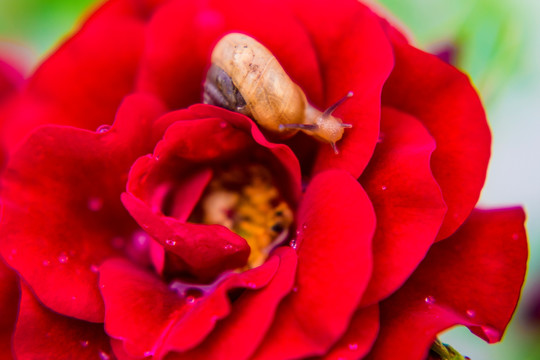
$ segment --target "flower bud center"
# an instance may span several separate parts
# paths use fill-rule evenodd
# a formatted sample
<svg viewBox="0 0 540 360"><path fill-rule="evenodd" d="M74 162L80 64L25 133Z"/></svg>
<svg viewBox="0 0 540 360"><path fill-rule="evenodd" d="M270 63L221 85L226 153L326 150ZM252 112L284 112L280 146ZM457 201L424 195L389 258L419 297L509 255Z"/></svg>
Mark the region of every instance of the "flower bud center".
<svg viewBox="0 0 540 360"><path fill-rule="evenodd" d="M259 164L244 164L225 168L217 169L214 176L203 195L195 215L200 222L206 224L220 224L241 236L247 241L251 249L247 267L252 268L257 266L264 262L270 251L287 237L289 228L293 221L293 213L289 206L280 193L270 172L263 166Z"/></svg>

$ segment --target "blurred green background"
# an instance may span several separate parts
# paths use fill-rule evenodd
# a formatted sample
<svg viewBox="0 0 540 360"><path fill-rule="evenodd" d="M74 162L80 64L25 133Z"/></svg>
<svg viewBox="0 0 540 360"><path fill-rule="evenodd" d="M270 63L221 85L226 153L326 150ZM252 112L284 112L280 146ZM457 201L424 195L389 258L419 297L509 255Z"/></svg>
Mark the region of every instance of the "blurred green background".
<svg viewBox="0 0 540 360"><path fill-rule="evenodd" d="M450 50L455 65L470 75L477 87L486 106L493 133L493 152L487 180L480 202L482 207L524 205L528 214L530 249L529 272L521 303L502 343L488 346L463 328L452 330L442 335L442 340L449 343L473 360L540 359L540 318L531 318L530 311L535 305L540 306L540 243L540 165L540 69L538 60L540 56L540 0L366 0L401 23L416 46L434 53ZM0 53L22 65L20 70L28 74L40 60L68 35L87 14L102 2L93 0L0 0Z"/></svg>

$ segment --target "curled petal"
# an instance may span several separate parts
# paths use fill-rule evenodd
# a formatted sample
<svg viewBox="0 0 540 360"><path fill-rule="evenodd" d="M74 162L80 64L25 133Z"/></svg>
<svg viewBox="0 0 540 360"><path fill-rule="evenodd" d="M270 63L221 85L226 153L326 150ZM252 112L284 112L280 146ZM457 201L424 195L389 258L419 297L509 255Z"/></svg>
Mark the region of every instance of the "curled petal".
<svg viewBox="0 0 540 360"><path fill-rule="evenodd" d="M321 172L310 182L298 212L298 232L293 244L298 250L298 268L295 289L279 306L275 320L267 335L255 355L255 359L295 358L324 354L344 333L350 320L354 314L370 278L372 267L371 242L375 227L375 217L372 205L363 189L351 175L340 170Z"/></svg>
<svg viewBox="0 0 540 360"><path fill-rule="evenodd" d="M333 359L337 360L344 359L360 359L369 352L375 341L379 330L379 312L378 305L377 304L361 308L354 314L348 327L346 332L343 336L330 350L322 359L328 360Z"/></svg>
<svg viewBox="0 0 540 360"><path fill-rule="evenodd" d="M322 85L319 77L312 74L319 74L319 66L308 35L285 4L258 0L246 2L241 0L223 1L215 0L200 2L183 0L170 2L159 8L149 23L147 34L147 41L138 83L138 89L156 94L165 101L173 109L186 107L202 101L202 84L210 64L210 56L215 43L228 32L240 32L252 36L271 50L282 64L292 79L306 89L309 98L319 101L322 97ZM281 26L275 27L275 19L279 19ZM266 16L254 16L254 14L263 14ZM273 27L273 31L266 30Z"/></svg>
<svg viewBox="0 0 540 360"><path fill-rule="evenodd" d="M374 271L362 304L374 303L389 295L403 284L424 257L434 240L439 230L446 211L446 207L441 195L441 191L430 170L430 157L436 146L433 139L419 121L412 117L395 109L383 108L380 140L370 164L360 179L373 204L377 218L377 227L374 239Z"/></svg>
<svg viewBox="0 0 540 360"><path fill-rule="evenodd" d="M381 304L381 331L369 359L382 359L396 357L411 359L424 359L431 344L438 333L456 324L464 325L481 338L490 343L499 341L513 313L518 300L526 269L527 251L526 235L524 228L524 212L519 208L492 210L475 210L461 228L452 237L434 245L423 262L405 285L397 292Z"/></svg>
<svg viewBox="0 0 540 360"><path fill-rule="evenodd" d="M27 287L23 286L19 314L15 330L13 347L15 355L19 359L67 360L72 359L105 359L112 355L108 337L104 332L102 324L95 324L63 316L47 309L36 299Z"/></svg>
<svg viewBox="0 0 540 360"><path fill-rule="evenodd" d="M96 267L105 259L119 253L112 245L112 239L119 236L130 236L136 226L120 201L120 195L124 189L129 167L146 145L138 143L134 131L122 131L120 125L103 132L93 132L69 127L49 126L38 129L14 153L3 175L2 184L3 215L0 224L0 250L7 263L16 270L45 305L58 313L89 321L99 322L103 320L103 303L97 285ZM132 126L144 132L145 126L161 111L158 103L148 96L136 95L126 99L118 114L118 124L126 123L123 117L129 117Z"/></svg>
<svg viewBox="0 0 540 360"><path fill-rule="evenodd" d="M292 290L296 264L296 255L293 249L286 247L280 247L272 254L280 257L279 268L271 281L266 287L254 292L246 292L234 302L230 315L216 324L215 330L209 335L207 339L191 351L171 356L169 360L224 359L249 359L264 337L274 318L276 309L282 298ZM241 342L242 346L238 346Z"/></svg>
<svg viewBox="0 0 540 360"><path fill-rule="evenodd" d="M88 20L76 34L61 46L41 64L28 81L13 110L6 130L10 135L8 147L12 147L34 128L47 124L69 125L93 131L102 124L112 124L117 110L124 97L132 91L138 66L144 45L144 22L126 9L120 10L120 6L113 6L104 7Z"/></svg>
<svg viewBox="0 0 540 360"><path fill-rule="evenodd" d="M123 193L122 198L125 207L139 224L152 238L160 243L165 249L179 256L186 264L190 273L199 279L208 281L225 271L241 267L246 264L250 251L249 245L244 239L221 225L205 225L186 223L151 211L146 204L128 193Z"/></svg>
<svg viewBox="0 0 540 360"><path fill-rule="evenodd" d="M448 210L437 239L446 238L460 226L475 206L484 183L490 152L491 137L482 105L475 90L465 75L436 57L416 49L400 40L394 40L393 44L396 61L394 69L383 89L382 103L410 114L422 122L438 145L431 159L431 166L434 176L441 188Z"/></svg>
<svg viewBox="0 0 540 360"><path fill-rule="evenodd" d="M352 91L354 95L335 112L336 116L353 125L352 129L347 129L343 138L337 145L341 154L336 156L329 145L321 144L314 170L316 172L332 168L339 168L349 171L353 176L358 177L369 161L376 143L379 127L381 90L393 66L393 57L390 43L380 24L378 17L370 10L359 2L346 0L335 2L297 0L292 3L296 15L309 34L319 61L324 92L324 104L315 104L323 109Z"/></svg>
<svg viewBox="0 0 540 360"><path fill-rule="evenodd" d="M226 274L209 289L208 293L202 292L201 296L197 298L175 291L173 286L168 286L156 276L147 272L124 260L109 260L100 269L100 286L106 306L105 328L109 335L124 342L124 348L129 355L138 357L153 355L159 359L171 351L185 351L200 343L214 327L217 320L226 317L231 310L227 292L234 288L257 289L263 287L271 280L279 265L279 258L273 257L260 267L243 272Z"/></svg>

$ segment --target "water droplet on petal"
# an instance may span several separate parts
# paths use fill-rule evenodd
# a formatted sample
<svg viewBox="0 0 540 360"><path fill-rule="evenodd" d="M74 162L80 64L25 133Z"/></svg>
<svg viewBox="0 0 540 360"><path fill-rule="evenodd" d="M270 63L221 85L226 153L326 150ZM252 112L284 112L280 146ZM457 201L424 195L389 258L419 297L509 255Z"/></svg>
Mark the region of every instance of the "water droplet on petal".
<svg viewBox="0 0 540 360"><path fill-rule="evenodd" d="M89 343L89 341L87 340L82 341L80 342L81 346L85 348L88 347Z"/></svg>
<svg viewBox="0 0 540 360"><path fill-rule="evenodd" d="M424 299L425 303L430 304L430 305L435 303L435 298L432 296L428 296Z"/></svg>
<svg viewBox="0 0 540 360"><path fill-rule="evenodd" d="M292 291L296 293L297 291L298 293L298 287L293 287Z"/></svg>
<svg viewBox="0 0 540 360"><path fill-rule="evenodd" d="M219 122L221 123L219 124L222 129L226 128L228 125L229 124L225 121L221 121L223 122Z"/></svg>
<svg viewBox="0 0 540 360"><path fill-rule="evenodd" d="M87 205L89 210L92 211L96 212L100 210L103 206L103 201L101 198L95 197L93 197L88 200L88 204Z"/></svg>
<svg viewBox="0 0 540 360"><path fill-rule="evenodd" d="M101 360L109 360L111 359L110 355L103 351L99 351L98 355Z"/></svg>
<svg viewBox="0 0 540 360"><path fill-rule="evenodd" d="M352 351L354 351L358 349L358 344L356 343L350 343L348 346L348 348Z"/></svg>
<svg viewBox="0 0 540 360"><path fill-rule="evenodd" d="M196 299L195 297L190 295L191 296L187 296L185 300L186 300L186 303L191 304L195 303Z"/></svg>
<svg viewBox="0 0 540 360"><path fill-rule="evenodd" d="M292 239L289 244L291 248L292 248L296 250L297 248L297 243L296 239Z"/></svg>
<svg viewBox="0 0 540 360"><path fill-rule="evenodd" d="M43 260L42 263L43 266L48 266L50 265L50 261L48 260Z"/></svg>
<svg viewBox="0 0 540 360"><path fill-rule="evenodd" d="M171 246L175 246L177 242L176 241L171 239L166 239L168 240L165 240L166 245Z"/></svg>
<svg viewBox="0 0 540 360"><path fill-rule="evenodd" d="M307 228L307 224L303 224L302 227L303 231L304 230Z"/></svg>
<svg viewBox="0 0 540 360"><path fill-rule="evenodd" d="M230 250L234 247L230 244L228 244L224 246L224 249L226 250Z"/></svg>
<svg viewBox="0 0 540 360"><path fill-rule="evenodd" d="M67 263L69 259L69 258L65 252L61 253L58 257L58 261L63 264Z"/></svg>
<svg viewBox="0 0 540 360"><path fill-rule="evenodd" d="M92 264L91 266L90 264L90 270L94 273L98 273L99 271L99 267L96 265Z"/></svg>
<svg viewBox="0 0 540 360"><path fill-rule="evenodd" d="M258 286L256 284L252 282L248 282L247 287L253 289L254 289Z"/></svg>
<svg viewBox="0 0 540 360"><path fill-rule="evenodd" d="M467 311L466 309L466 314L467 316L472 318L473 317L477 314L476 313L474 310L470 309L468 309Z"/></svg>
<svg viewBox="0 0 540 360"><path fill-rule="evenodd" d="M144 352L144 356L150 356L154 354L150 351L146 351L148 352Z"/></svg>
<svg viewBox="0 0 540 360"><path fill-rule="evenodd" d="M384 190L382 191L387 190L387 186L383 185L382 184L381 189Z"/></svg>
<svg viewBox="0 0 540 360"><path fill-rule="evenodd" d="M108 132L111 128L111 126L106 124L99 126L96 130L97 133L104 133Z"/></svg>

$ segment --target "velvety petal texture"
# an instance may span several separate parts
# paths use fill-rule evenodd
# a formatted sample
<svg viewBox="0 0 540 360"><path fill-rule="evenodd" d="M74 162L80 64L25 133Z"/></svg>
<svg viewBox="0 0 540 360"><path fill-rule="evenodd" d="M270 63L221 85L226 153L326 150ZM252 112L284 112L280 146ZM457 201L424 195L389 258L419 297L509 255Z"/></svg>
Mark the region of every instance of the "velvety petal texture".
<svg viewBox="0 0 540 360"><path fill-rule="evenodd" d="M102 324L95 324L63 316L53 312L40 304L27 287L23 286L19 313L14 336L14 352L17 359L42 359L46 360L81 359L110 359L112 355L108 337L104 332Z"/></svg>
<svg viewBox="0 0 540 360"><path fill-rule="evenodd" d="M231 309L226 291L236 288L245 288L249 291L264 287L272 278L280 265L279 256L274 256L262 266L239 274L231 273L216 281L213 286L201 287L184 283L182 287L168 286L159 278L123 260L110 260L100 268L100 286L106 305L105 329L114 338L123 340L126 352L137 357L152 355L159 359L171 350L182 351L197 345L213 328L216 321L228 315ZM179 293L176 289L186 289ZM286 265L284 269L291 270ZM192 291L196 295L189 295Z"/></svg>
<svg viewBox="0 0 540 360"><path fill-rule="evenodd" d="M50 126L41 128L32 134L27 140L13 155L3 175L2 190L3 214L0 224L0 250L7 263L18 271L38 297L45 305L62 314L85 320L98 322L103 320L103 303L97 285L96 267L105 259L118 253L111 239L132 235L137 226L121 205L120 198L128 171L138 147L144 148L144 144L131 143L138 137L114 127L107 131L94 132L68 127ZM122 117L129 117L130 125L143 127L160 113L161 109L158 102L146 96L134 96L124 101L124 109L119 112L119 128L124 121Z"/></svg>
<svg viewBox="0 0 540 360"><path fill-rule="evenodd" d="M369 281L372 269L371 241L375 227L375 218L373 208L363 189L351 175L343 171L335 170L320 173L310 182L298 211L298 228L296 236L290 244L298 250L298 268L294 290L279 306L274 322L254 358L259 359L294 358L322 355L343 335Z"/></svg>
<svg viewBox="0 0 540 360"><path fill-rule="evenodd" d="M393 65L392 49L376 15L358 1L350 0L340 1L338 6L333 2L296 0L291 3L296 15L309 34L318 58L324 90L325 108L351 91L355 94L336 113L344 122L352 124L352 129L347 129L344 138L337 143L341 153L337 157L328 145L321 146L314 171L319 171L330 168L340 168L348 171L355 177L359 176L369 161L376 143L379 128L381 89Z"/></svg>
<svg viewBox="0 0 540 360"><path fill-rule="evenodd" d="M495 210L475 210L463 226L451 237L434 245L426 258L408 282L395 294L381 304L381 332L369 359L383 359L395 357L410 359L424 359L431 344L438 333L456 324L465 325L474 333L488 342L496 342L500 340L516 306L525 272L528 253L524 225L525 216L522 210L518 208Z"/></svg>
<svg viewBox="0 0 540 360"><path fill-rule="evenodd" d="M395 66L383 90L382 99L383 105L394 107L415 117L422 122L436 142L437 147L432 156L431 167L434 176L441 188L448 211L438 237L442 239L453 233L466 218L476 203L484 183L490 153L491 137L484 110L476 92L466 75L434 56L421 51L399 40L393 40Z"/></svg>
<svg viewBox="0 0 540 360"><path fill-rule="evenodd" d="M419 121L411 116L391 108L383 108L379 142L370 164L360 179L373 204L377 218L377 227L373 242L374 260L374 268L370 283L363 300L364 305L374 303L389 295L401 286L424 257L436 237L446 212L446 206L442 198L440 189L432 174L430 167L430 159L436 145L433 139Z"/></svg>
<svg viewBox="0 0 540 360"><path fill-rule="evenodd" d="M434 56L413 48L401 31L357 0L206 0L107 0L25 80L0 61L0 358L133 360L238 359L424 359L437 333L460 323L488 342L499 341L516 307L528 260L522 209L473 210L485 179L491 140L481 101L466 76ZM308 103L321 112L329 108L345 123L343 136L335 145L339 151L303 132L274 133L244 114L202 103L213 48L224 35L235 32L249 35L270 51L292 81L286 85L303 92ZM254 80L254 90L280 106L289 106L288 99L271 93L261 77ZM275 122L282 122L280 112L275 111ZM216 89L225 91L216 78Z"/></svg>
<svg viewBox="0 0 540 360"><path fill-rule="evenodd" d="M218 360L235 359L249 359L264 337L274 318L277 306L283 297L291 291L293 287L297 258L295 251L288 247L281 247L275 250L274 256L279 256L280 262L278 270L269 284L260 290L245 292L233 303L230 315L216 324L216 328L202 343L192 350L184 353L172 355L166 358L171 360L190 359L214 359Z"/></svg>
<svg viewBox="0 0 540 360"><path fill-rule="evenodd" d="M19 281L16 273L12 270L0 260L0 358L12 359L12 337L19 308Z"/></svg>

